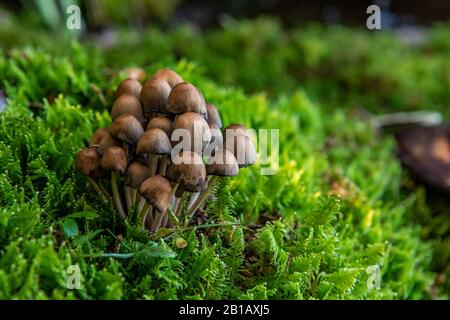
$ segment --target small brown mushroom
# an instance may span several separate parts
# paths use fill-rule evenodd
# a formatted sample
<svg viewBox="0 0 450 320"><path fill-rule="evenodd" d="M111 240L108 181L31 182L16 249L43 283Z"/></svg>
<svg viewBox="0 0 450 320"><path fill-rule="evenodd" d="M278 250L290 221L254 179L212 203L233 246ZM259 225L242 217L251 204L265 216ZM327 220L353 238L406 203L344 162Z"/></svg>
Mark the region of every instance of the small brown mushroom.
<svg viewBox="0 0 450 320"><path fill-rule="evenodd" d="M104 154L100 162L102 168L106 170L111 171L111 183L113 194L114 201L118 212L121 217L125 219L126 217L125 211L123 207L119 191L117 185L117 174L124 174L127 167L127 156L125 150L116 146L114 146L107 149Z"/></svg>
<svg viewBox="0 0 450 320"><path fill-rule="evenodd" d="M83 174L90 177L94 177L98 175L100 158L98 154L94 148L84 148L78 152L76 157L75 164L77 170Z"/></svg>
<svg viewBox="0 0 450 320"><path fill-rule="evenodd" d="M146 78L146 74L145 71L140 68L134 67L124 68L124 72L128 78L132 79L137 80L142 83L145 79Z"/></svg>
<svg viewBox="0 0 450 320"><path fill-rule="evenodd" d="M198 197L190 206L188 210L188 216L192 216L204 203L215 185L219 177L231 176L235 176L239 173L239 168L237 160L231 152L224 148L219 148L213 157L207 160L206 168L207 174L212 175L208 181L208 188L204 190L200 193Z"/></svg>
<svg viewBox="0 0 450 320"><path fill-rule="evenodd" d="M179 132L183 138L183 151L192 151L201 154L203 150L207 147L211 140L211 133L208 125L205 119L201 117L198 113L192 112L186 112L177 117L174 124L174 130L186 130L186 132ZM190 141L184 141L185 134L190 137Z"/></svg>
<svg viewBox="0 0 450 320"><path fill-rule="evenodd" d="M189 83L182 82L176 85L172 90L169 95L167 105L167 109L170 113L177 114L181 114L187 112L195 112L199 114L205 118L207 118L207 113L206 104L203 96L199 90L196 87Z"/></svg>
<svg viewBox="0 0 450 320"><path fill-rule="evenodd" d="M165 178L159 175L154 176L149 178L144 181L139 188L139 192L147 201L146 205L141 212L140 217L145 225L146 212L148 212L149 205L153 206L157 209L157 213L151 227L152 231L156 231L161 225L162 220L167 211L173 191L171 183Z"/></svg>
<svg viewBox="0 0 450 320"><path fill-rule="evenodd" d="M207 118L208 125L211 127L212 126L216 127L220 129L222 128L222 122L220 114L217 108L212 104L208 104L210 103L206 104L207 112L208 117Z"/></svg>
<svg viewBox="0 0 450 320"><path fill-rule="evenodd" d="M172 70L167 68L164 68L159 70L153 75L152 79L158 79L165 80L172 88L183 81L182 77L179 74Z"/></svg>
<svg viewBox="0 0 450 320"><path fill-rule="evenodd" d="M127 201L128 207L129 208L137 202L137 191L144 180L148 178L150 174L148 167L146 164L140 161L134 161L128 166L125 181L125 193Z"/></svg>
<svg viewBox="0 0 450 320"><path fill-rule="evenodd" d="M170 141L168 137L164 131L158 128L151 128L142 135L137 144L136 153L140 155L146 154L148 158L150 174L155 175L158 162L160 156L168 157L172 151L172 147Z"/></svg>
<svg viewBox="0 0 450 320"><path fill-rule="evenodd" d="M148 130L154 128L158 128L164 131L169 138L170 139L173 129L173 122L168 118L164 116L159 116L152 118L147 125L146 130Z"/></svg>
<svg viewBox="0 0 450 320"><path fill-rule="evenodd" d="M100 128L96 130L92 136L89 145L91 147L98 147L98 146L103 138L108 132L109 134L109 129L107 128Z"/></svg>
<svg viewBox="0 0 450 320"><path fill-rule="evenodd" d="M112 136L120 140L129 144L136 144L144 132L143 128L140 122L133 115L125 114L115 119L111 127L110 132Z"/></svg>
<svg viewBox="0 0 450 320"><path fill-rule="evenodd" d="M159 79L152 79L145 83L140 94L140 101L141 101L144 113L147 119L153 118L157 113L161 113L165 114L168 113L166 107L169 95L171 91L171 87L165 80Z"/></svg>
<svg viewBox="0 0 450 320"><path fill-rule="evenodd" d="M142 85L138 80L129 78L122 81L121 82L117 88L115 94L116 98L117 98L122 95L127 94L135 96L137 98L139 98L142 89Z"/></svg>
<svg viewBox="0 0 450 320"><path fill-rule="evenodd" d="M100 157L95 148L91 147L82 149L78 152L75 161L75 166L78 171L86 176L89 182L94 188L98 194L100 194L104 196L106 200L110 198L109 194L106 190L102 188L98 181L102 174L102 171L100 165Z"/></svg>
<svg viewBox="0 0 450 320"><path fill-rule="evenodd" d="M177 183L181 183L187 191L193 192L197 192L202 190L206 188L207 184L206 175L206 169L202 159L199 155L194 152L185 151L180 154L176 154L172 159L172 163L168 166L167 171L167 177L171 180Z"/></svg>
<svg viewBox="0 0 450 320"><path fill-rule="evenodd" d="M141 104L138 98L133 95L129 94L123 94L117 98L112 107L111 112L111 117L113 121L122 115L128 114L132 115L138 119L141 123L141 124L145 122L143 111Z"/></svg>
<svg viewBox="0 0 450 320"><path fill-rule="evenodd" d="M99 144L96 150L99 155L103 155L107 149L113 146L117 146L121 147L122 146L122 142L119 140L113 137L108 130L104 135Z"/></svg>
<svg viewBox="0 0 450 320"><path fill-rule="evenodd" d="M233 124L225 128L224 132L223 140L224 138L223 144L226 149L233 153L238 163L240 168L245 167L252 165L256 162L257 154L256 149L251 139L251 137L246 127L237 124Z"/></svg>

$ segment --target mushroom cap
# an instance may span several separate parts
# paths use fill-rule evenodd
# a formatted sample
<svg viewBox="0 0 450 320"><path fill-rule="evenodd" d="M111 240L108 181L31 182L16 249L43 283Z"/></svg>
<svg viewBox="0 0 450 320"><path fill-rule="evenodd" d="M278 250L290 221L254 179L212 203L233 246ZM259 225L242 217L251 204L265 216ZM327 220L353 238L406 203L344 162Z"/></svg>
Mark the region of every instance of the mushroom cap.
<svg viewBox="0 0 450 320"><path fill-rule="evenodd" d="M239 173L239 168L238 163L235 157L231 152L224 148L219 148L215 153L213 157L209 158L206 167L207 174L218 176L235 176Z"/></svg>
<svg viewBox="0 0 450 320"><path fill-rule="evenodd" d="M124 73L126 74L127 78L137 80L141 82L145 81L146 75L145 71L140 68L134 67L124 68Z"/></svg>
<svg viewBox="0 0 450 320"><path fill-rule="evenodd" d="M139 98L141 92L142 86L142 84L137 80L128 78L122 81L121 81L116 90L115 94L116 98L117 98L122 95L127 94L132 95L138 98Z"/></svg>
<svg viewBox="0 0 450 320"><path fill-rule="evenodd" d="M107 128L100 128L96 130L92 136L90 141L89 146L98 146L102 140L105 135L109 133L109 129Z"/></svg>
<svg viewBox="0 0 450 320"><path fill-rule="evenodd" d="M109 130L108 130L103 137L100 142L97 148L97 152L99 155L103 155L107 149L113 146L122 146L122 142L112 136Z"/></svg>
<svg viewBox="0 0 450 320"><path fill-rule="evenodd" d="M137 119L132 115L128 114L124 114L117 118L116 118L111 127L110 132L112 136L120 140L130 144L135 144L143 134L144 131L142 126L138 119Z"/></svg>
<svg viewBox="0 0 450 320"><path fill-rule="evenodd" d="M172 88L178 84L183 82L182 78L179 74L172 70L168 68L164 68L157 71L156 71L152 78L153 79L158 79L165 80L171 87Z"/></svg>
<svg viewBox="0 0 450 320"><path fill-rule="evenodd" d="M134 161L128 166L125 181L125 185L129 186L135 189L138 189L145 179L147 179L150 175L149 169L147 165L139 161Z"/></svg>
<svg viewBox="0 0 450 320"><path fill-rule="evenodd" d="M199 90L193 85L189 83L182 82L176 85L172 90L168 98L167 106L167 110L171 113L178 114L188 112L195 112L207 118L207 113L206 104L203 96Z"/></svg>
<svg viewBox="0 0 450 320"><path fill-rule="evenodd" d="M202 158L198 154L189 151L185 151L172 157L172 163L168 166L166 174L167 178L171 180L179 183L184 186L185 190L192 192L198 192L205 189L207 186L207 180L206 169Z"/></svg>
<svg viewBox="0 0 450 320"><path fill-rule="evenodd" d="M187 112L182 114L177 117L174 123L174 130L183 129L188 131L191 139L190 144L185 146L184 150L190 151L194 151L200 153L207 147L211 140L211 133L208 124L204 118L197 113L193 112ZM183 138L185 133L181 132ZM186 143L184 139L182 143Z"/></svg>
<svg viewBox="0 0 450 320"><path fill-rule="evenodd" d="M164 131L170 139L173 129L173 121L168 118L164 116L158 116L153 118L152 118L147 125L146 130L148 130L154 128L158 128Z"/></svg>
<svg viewBox="0 0 450 320"><path fill-rule="evenodd" d="M230 124L223 130L224 134L223 133L224 139L225 141L227 137L227 136L244 135L250 138L251 138L251 136L247 128L244 126L240 124Z"/></svg>
<svg viewBox="0 0 450 320"><path fill-rule="evenodd" d="M161 79L151 79L146 82L143 87L140 93L140 100L142 104L143 109L145 113L154 112L164 113L168 113L166 107L169 95L171 91L171 87L165 80Z"/></svg>
<svg viewBox="0 0 450 320"><path fill-rule="evenodd" d="M233 136L224 137L223 147L230 151L235 157L240 168L246 167L255 164L257 156L256 149L250 137L243 134L238 134Z"/></svg>
<svg viewBox="0 0 450 320"><path fill-rule="evenodd" d="M129 94L123 94L118 97L115 101L112 107L111 112L111 117L113 121L122 115L127 114L133 115L135 117L142 123L145 121L141 104L139 100L136 96Z"/></svg>
<svg viewBox="0 0 450 320"><path fill-rule="evenodd" d="M158 128L151 128L142 135L137 144L136 152L138 155L143 154L148 154L167 155L171 153L172 147L169 139L166 133L162 130Z"/></svg>
<svg viewBox="0 0 450 320"><path fill-rule="evenodd" d="M100 157L94 148L84 148L78 152L76 156L75 163L76 169L81 173L87 176L96 177L99 175L99 167Z"/></svg>
<svg viewBox="0 0 450 320"><path fill-rule="evenodd" d="M127 167L127 156L125 151L122 147L112 146L106 150L100 162L101 167L106 170L115 171L123 175Z"/></svg>
<svg viewBox="0 0 450 320"><path fill-rule="evenodd" d="M214 125L216 127L220 129L222 128L222 122L220 114L217 108L212 104L208 104L210 103L206 104L207 112L207 121L210 127Z"/></svg>
<svg viewBox="0 0 450 320"><path fill-rule="evenodd" d="M160 175L156 175L144 180L144 181L139 188L139 192L150 204L154 206L160 211L164 213L166 211L172 196L173 189L169 180Z"/></svg>

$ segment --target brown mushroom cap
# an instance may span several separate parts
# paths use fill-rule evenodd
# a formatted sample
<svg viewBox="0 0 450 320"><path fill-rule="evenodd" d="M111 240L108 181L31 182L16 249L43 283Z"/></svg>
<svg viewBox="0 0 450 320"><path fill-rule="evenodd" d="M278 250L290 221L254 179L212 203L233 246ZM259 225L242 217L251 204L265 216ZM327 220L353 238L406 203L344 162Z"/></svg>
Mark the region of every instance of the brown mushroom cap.
<svg viewBox="0 0 450 320"><path fill-rule="evenodd" d="M208 125L205 119L197 113L193 112L187 112L178 116L174 124L174 130L181 129L187 130L189 132L191 139L190 143L189 148L184 148L188 151L195 151L199 153L207 147L211 140L211 133Z"/></svg>
<svg viewBox="0 0 450 320"><path fill-rule="evenodd" d="M127 167L127 156L125 150L120 147L114 146L107 149L101 159L100 164L103 169L111 171L115 171L123 175Z"/></svg>
<svg viewBox="0 0 450 320"><path fill-rule="evenodd" d="M227 136L244 135L250 138L251 138L251 136L246 127L240 124L231 124L227 126L223 131L224 140L226 140Z"/></svg>
<svg viewBox="0 0 450 320"><path fill-rule="evenodd" d="M238 134L231 136L229 135L224 137L223 147L232 152L236 159L240 168L249 166L255 164L257 156L256 149L250 137L243 134Z"/></svg>
<svg viewBox="0 0 450 320"><path fill-rule="evenodd" d="M150 129L154 128L158 128L164 131L169 138L170 139L173 129L173 121L168 118L164 116L158 116L153 118L152 118L147 125L146 129L147 131Z"/></svg>
<svg viewBox="0 0 450 320"><path fill-rule="evenodd" d="M141 104L138 98L133 95L129 94L123 94L117 98L113 105L111 112L111 117L113 121L122 115L127 114L133 115L135 117L142 123L145 121Z"/></svg>
<svg viewBox="0 0 450 320"><path fill-rule="evenodd" d="M96 130L92 136L89 145L92 146L98 146L105 135L109 133L109 129L107 128L100 128Z"/></svg>
<svg viewBox="0 0 450 320"><path fill-rule="evenodd" d="M160 211L164 213L167 209L172 196L173 190L170 181L160 175L156 175L146 179L141 185L139 189L139 193L152 205L154 206Z"/></svg>
<svg viewBox="0 0 450 320"><path fill-rule="evenodd" d="M122 81L121 81L116 90L115 94L116 98L117 98L122 95L127 94L132 95L138 98L139 98L141 92L142 86L142 85L138 80L129 78Z"/></svg>
<svg viewBox="0 0 450 320"><path fill-rule="evenodd" d="M168 113L166 107L169 95L171 91L171 87L165 80L161 79L153 79L146 82L143 87L140 94L140 101L142 102L142 106L145 113L153 112L164 113Z"/></svg>
<svg viewBox="0 0 450 320"><path fill-rule="evenodd" d="M125 68L124 71L127 77L128 78L140 81L141 82L145 81L146 75L145 71L140 68L134 67L128 67L130 68Z"/></svg>
<svg viewBox="0 0 450 320"><path fill-rule="evenodd" d="M213 105L208 103L209 104L206 104L208 119L207 117L207 121L210 127L213 126L214 126L220 129L222 128L222 122L220 114L217 108Z"/></svg>
<svg viewBox="0 0 450 320"><path fill-rule="evenodd" d="M145 179L147 179L150 175L150 173L147 165L139 161L134 161L128 166L125 181L125 185L129 186L135 189L138 189Z"/></svg>
<svg viewBox="0 0 450 320"><path fill-rule="evenodd" d="M209 158L206 167L207 174L218 176L235 176L239 173L239 168L238 163L235 157L231 152L224 148L219 148L215 153L214 157Z"/></svg>
<svg viewBox="0 0 450 320"><path fill-rule="evenodd" d="M206 169L202 158L197 154L193 152L185 151L180 154L178 154L172 157L172 163L168 166L166 175L169 179L173 181L178 182L183 185L186 190L192 192L198 192L205 189L207 186L207 182Z"/></svg>
<svg viewBox="0 0 450 320"><path fill-rule="evenodd" d="M137 144L136 153L139 155L144 154L148 154L167 155L171 153L172 147L170 141L168 137L164 131L158 128L151 128L142 135Z"/></svg>
<svg viewBox="0 0 450 320"><path fill-rule="evenodd" d="M206 118L207 118L207 113L206 104L203 96L199 90L196 87L189 83L182 82L176 85L172 90L168 98L167 109L170 113L179 114L187 112L195 112Z"/></svg>
<svg viewBox="0 0 450 320"><path fill-rule="evenodd" d="M141 123L133 115L125 114L117 118L116 118L111 127L110 132L112 136L120 140L130 144L135 144L144 133Z"/></svg>
<svg viewBox="0 0 450 320"><path fill-rule="evenodd" d="M183 81L182 77L179 74L172 70L167 68L164 68L159 70L153 75L152 79L158 79L165 80L172 88Z"/></svg>
<svg viewBox="0 0 450 320"><path fill-rule="evenodd" d="M111 135L109 130L107 131L103 137L100 142L97 148L97 151L99 155L103 155L107 149L113 146L122 146L122 142Z"/></svg>
<svg viewBox="0 0 450 320"><path fill-rule="evenodd" d="M99 165L100 157L94 148L84 148L78 152L76 156L75 163L76 169L84 175L94 177L98 176L99 172Z"/></svg>

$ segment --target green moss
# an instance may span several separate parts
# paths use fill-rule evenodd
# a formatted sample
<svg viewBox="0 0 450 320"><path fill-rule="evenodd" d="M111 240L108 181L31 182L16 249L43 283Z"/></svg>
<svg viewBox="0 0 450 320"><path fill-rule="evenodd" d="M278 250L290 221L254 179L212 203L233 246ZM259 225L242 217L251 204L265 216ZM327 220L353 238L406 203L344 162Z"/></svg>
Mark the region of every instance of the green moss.
<svg viewBox="0 0 450 320"><path fill-rule="evenodd" d="M166 35L153 29L141 44L128 44L127 54L115 47L104 55L76 42L63 49L60 55L37 47L17 48L0 54L1 88L9 99L6 112L0 114L0 191L0 298L77 299L241 299L429 299L429 289L437 275L432 270L445 271L449 249L445 241L438 245L434 239L444 238L447 231L436 228L440 223L432 217L421 189L404 192L405 176L392 153L393 141L388 137L379 137L372 132L370 125L340 104L344 100L347 107L364 97L375 107L388 102L400 107L408 100L411 88L417 86L417 91L438 106L447 103L444 53L447 49L441 39L447 28L441 27L427 45L438 53L429 57L419 48L408 53L389 36L369 36L345 29L331 29L330 35L320 28L311 28L309 33L294 32L287 34L275 23L263 20L255 22L228 23L223 31L212 31L200 36L188 28L180 28ZM105 71L107 66L150 65L148 73L163 64L175 69L188 81L194 82L204 93L206 99L219 107L225 123L240 122L252 128L280 128L280 160L278 173L272 176L260 176L260 165L243 170L236 179L223 181L208 206L210 223L218 226L196 230L188 227L155 241L132 220L121 222L110 203L105 203L73 169L74 155L96 128L110 124L108 109L113 98L112 90L123 74ZM71 290L66 287L67 268L75 263L81 270L81 290ZM367 284L371 275L366 271L375 265L381 269L381 288L372 290ZM374 49L391 48L386 60L376 63ZM380 86L366 98L366 81L381 81ZM359 44L352 53L335 49L347 45L351 38ZM421 83L407 78L411 73L429 77ZM438 288L438 297L446 298L447 283ZM176 238L183 238L188 245L181 250L176 244ZM441 261L432 258L432 248L444 255ZM174 52L195 60L182 59L176 63ZM386 73L400 59L399 66ZM183 46L183 40L196 46ZM248 94L261 89L268 92ZM262 36L254 38L255 30ZM424 66L414 65L420 60Z"/></svg>

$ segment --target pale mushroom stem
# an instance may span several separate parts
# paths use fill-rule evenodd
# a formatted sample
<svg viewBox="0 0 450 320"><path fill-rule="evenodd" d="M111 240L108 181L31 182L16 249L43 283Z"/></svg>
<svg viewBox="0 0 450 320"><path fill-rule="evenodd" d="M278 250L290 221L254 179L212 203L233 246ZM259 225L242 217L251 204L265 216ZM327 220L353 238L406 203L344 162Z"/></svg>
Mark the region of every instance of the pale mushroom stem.
<svg viewBox="0 0 450 320"><path fill-rule="evenodd" d="M137 203L137 194L138 194L136 189L132 188L130 188L131 197L131 201L132 205L136 205Z"/></svg>
<svg viewBox="0 0 450 320"><path fill-rule="evenodd" d="M177 198L176 208L175 206L174 208L175 212L175 216L178 217L180 216L181 212L181 208L183 207L183 203L187 194L185 191L180 198Z"/></svg>
<svg viewBox="0 0 450 320"><path fill-rule="evenodd" d="M211 176L209 180L207 189L202 191L197 199L193 204L188 210L187 215L191 218L200 207L201 207L208 197L210 193L217 181L219 177L220 176Z"/></svg>
<svg viewBox="0 0 450 320"><path fill-rule="evenodd" d="M167 156L163 156L160 162L159 174L163 176L167 175L166 174L167 164L168 166L169 161L169 157Z"/></svg>
<svg viewBox="0 0 450 320"><path fill-rule="evenodd" d="M142 212L141 211L146 203L146 199L142 196L140 196L138 205L137 210L138 212Z"/></svg>
<svg viewBox="0 0 450 320"><path fill-rule="evenodd" d="M151 231L155 232L156 231L160 228L164 217L166 213L166 211L162 212L157 209L156 208L156 213L154 217L154 220L151 227Z"/></svg>
<svg viewBox="0 0 450 320"><path fill-rule="evenodd" d="M153 209L152 207L148 209L147 215L145 221L145 225L150 229L152 224L154 220L153 215Z"/></svg>
<svg viewBox="0 0 450 320"><path fill-rule="evenodd" d="M172 194L170 203L172 208L175 208L176 203L177 199L175 196L176 191L179 185L179 182L178 182L174 184Z"/></svg>
<svg viewBox="0 0 450 320"><path fill-rule="evenodd" d="M158 155L154 155L150 154L148 155L149 159L149 168L150 176L154 176L156 173L158 161L159 156Z"/></svg>
<svg viewBox="0 0 450 320"><path fill-rule="evenodd" d="M164 216L162 221L162 225L160 226L165 227L169 227L170 225L168 219L169 221L169 215L167 214L165 215Z"/></svg>
<svg viewBox="0 0 450 320"><path fill-rule="evenodd" d="M144 230L145 226L145 223L147 214L150 208L150 206L148 202L145 202L144 206L143 207L141 211L140 209L139 216L140 218L142 223L142 227Z"/></svg>
<svg viewBox="0 0 450 320"><path fill-rule="evenodd" d="M116 206L116 208L120 216L124 219L126 219L126 215L124 210L117 185L117 173L114 171L112 171L111 174L111 182L113 194L114 201Z"/></svg>
<svg viewBox="0 0 450 320"><path fill-rule="evenodd" d="M124 190L126 202L128 213L130 212L132 204L131 194L130 187L126 186L124 186Z"/></svg>

